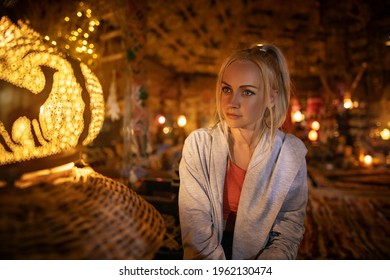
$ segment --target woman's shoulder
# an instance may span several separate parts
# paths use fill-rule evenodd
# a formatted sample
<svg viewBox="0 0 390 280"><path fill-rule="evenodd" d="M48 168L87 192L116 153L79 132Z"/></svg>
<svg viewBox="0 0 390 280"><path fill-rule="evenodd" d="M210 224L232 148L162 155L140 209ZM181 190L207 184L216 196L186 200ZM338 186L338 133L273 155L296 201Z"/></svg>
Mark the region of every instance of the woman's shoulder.
<svg viewBox="0 0 390 280"><path fill-rule="evenodd" d="M210 134L210 128L200 128L196 129L191 132L190 133L187 138L186 141L190 139L208 138Z"/></svg>
<svg viewBox="0 0 390 280"><path fill-rule="evenodd" d="M211 141L211 139L216 137L218 135L219 137L220 132L218 128L216 127L209 127L207 128L199 128L197 129L192 131L188 136L186 140L187 141Z"/></svg>
<svg viewBox="0 0 390 280"><path fill-rule="evenodd" d="M294 152L297 154L306 154L307 150L306 146L305 145L301 139L294 135L290 133L285 133L279 130L277 133L277 138L282 142L285 147Z"/></svg>

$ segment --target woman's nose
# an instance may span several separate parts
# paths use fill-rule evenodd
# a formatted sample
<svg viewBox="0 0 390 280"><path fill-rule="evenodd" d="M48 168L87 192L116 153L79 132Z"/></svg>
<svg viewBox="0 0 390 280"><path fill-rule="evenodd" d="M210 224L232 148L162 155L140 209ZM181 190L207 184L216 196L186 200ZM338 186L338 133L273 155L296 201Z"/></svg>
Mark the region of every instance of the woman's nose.
<svg viewBox="0 0 390 280"><path fill-rule="evenodd" d="M236 92L234 92L231 96L230 100L229 101L229 106L233 108L239 108L240 106L240 95Z"/></svg>

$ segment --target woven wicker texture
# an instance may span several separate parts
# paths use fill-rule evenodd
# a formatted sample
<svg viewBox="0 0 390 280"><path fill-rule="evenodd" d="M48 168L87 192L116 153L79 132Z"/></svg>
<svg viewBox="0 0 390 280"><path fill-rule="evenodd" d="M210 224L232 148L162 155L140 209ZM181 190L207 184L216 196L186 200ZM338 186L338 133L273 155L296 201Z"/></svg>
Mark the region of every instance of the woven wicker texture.
<svg viewBox="0 0 390 280"><path fill-rule="evenodd" d="M73 168L71 177L59 178L50 183L42 182L24 189L12 187L0 188L0 259L151 259L162 244L166 228L162 217L156 209L133 191L124 185L93 171L89 168Z"/></svg>

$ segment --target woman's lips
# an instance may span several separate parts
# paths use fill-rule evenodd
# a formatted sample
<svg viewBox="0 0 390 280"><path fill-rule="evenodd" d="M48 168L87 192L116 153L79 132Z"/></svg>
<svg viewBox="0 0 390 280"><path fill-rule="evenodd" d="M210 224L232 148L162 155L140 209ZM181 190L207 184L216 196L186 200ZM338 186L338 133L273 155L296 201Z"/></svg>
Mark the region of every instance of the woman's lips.
<svg viewBox="0 0 390 280"><path fill-rule="evenodd" d="M234 114L230 113L228 113L226 114L227 118L232 119L237 119L241 117L241 115Z"/></svg>

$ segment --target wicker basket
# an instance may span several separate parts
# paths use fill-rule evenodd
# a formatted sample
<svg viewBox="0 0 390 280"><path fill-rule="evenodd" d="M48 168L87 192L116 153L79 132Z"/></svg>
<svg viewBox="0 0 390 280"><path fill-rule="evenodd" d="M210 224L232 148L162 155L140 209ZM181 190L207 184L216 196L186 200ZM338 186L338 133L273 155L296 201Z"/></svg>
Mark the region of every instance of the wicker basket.
<svg viewBox="0 0 390 280"><path fill-rule="evenodd" d="M89 168L78 168L74 167L70 177L58 178L52 182L42 182L27 188L4 187L0 189L0 259L151 259L162 244L166 228L162 216L155 208L126 186L118 182L93 171Z"/></svg>

